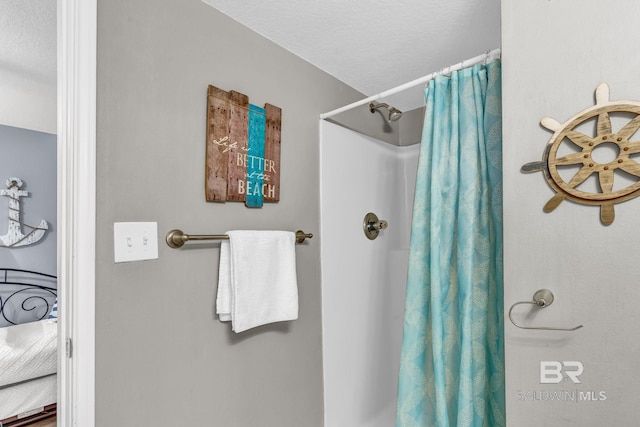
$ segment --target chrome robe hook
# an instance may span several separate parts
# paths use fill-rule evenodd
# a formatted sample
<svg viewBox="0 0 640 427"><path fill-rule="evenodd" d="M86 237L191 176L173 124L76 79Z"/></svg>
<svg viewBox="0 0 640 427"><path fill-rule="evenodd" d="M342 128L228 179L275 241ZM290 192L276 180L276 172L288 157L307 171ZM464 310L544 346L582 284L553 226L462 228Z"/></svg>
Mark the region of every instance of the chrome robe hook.
<svg viewBox="0 0 640 427"><path fill-rule="evenodd" d="M534 294L533 301L523 301L514 303L511 307L508 313L508 316L513 325L521 329L540 330L570 331L574 331L583 327L583 324L572 328L544 327L540 327L522 326L515 322L512 317L512 311L517 305L526 304L532 304L542 308L546 307L552 304L554 300L554 295L549 289L540 289Z"/></svg>

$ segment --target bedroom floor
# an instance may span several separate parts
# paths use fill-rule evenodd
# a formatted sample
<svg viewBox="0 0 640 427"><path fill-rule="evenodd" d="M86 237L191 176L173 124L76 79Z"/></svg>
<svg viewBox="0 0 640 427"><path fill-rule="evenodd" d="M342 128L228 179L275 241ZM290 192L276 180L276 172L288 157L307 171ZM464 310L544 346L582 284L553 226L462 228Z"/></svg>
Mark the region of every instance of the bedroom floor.
<svg viewBox="0 0 640 427"><path fill-rule="evenodd" d="M57 425L56 418L49 418L51 419L44 420L34 424L29 427L57 427L55 426Z"/></svg>

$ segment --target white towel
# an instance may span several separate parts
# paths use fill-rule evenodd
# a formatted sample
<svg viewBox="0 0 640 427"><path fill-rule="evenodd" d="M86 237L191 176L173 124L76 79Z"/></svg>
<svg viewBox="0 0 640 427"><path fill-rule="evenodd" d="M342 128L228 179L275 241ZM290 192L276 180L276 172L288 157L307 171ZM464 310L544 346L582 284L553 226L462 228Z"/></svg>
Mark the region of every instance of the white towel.
<svg viewBox="0 0 640 427"><path fill-rule="evenodd" d="M220 253L219 281L216 305L220 321L232 321L232 330L237 333L268 323L298 319L298 297L295 254L295 233L287 231L265 231L235 230L227 232L230 241L222 241Z"/></svg>
<svg viewBox="0 0 640 427"><path fill-rule="evenodd" d="M221 321L231 321L231 294L232 292L230 264L230 244L229 240L221 240L220 255L219 272L217 296L216 301L216 311Z"/></svg>

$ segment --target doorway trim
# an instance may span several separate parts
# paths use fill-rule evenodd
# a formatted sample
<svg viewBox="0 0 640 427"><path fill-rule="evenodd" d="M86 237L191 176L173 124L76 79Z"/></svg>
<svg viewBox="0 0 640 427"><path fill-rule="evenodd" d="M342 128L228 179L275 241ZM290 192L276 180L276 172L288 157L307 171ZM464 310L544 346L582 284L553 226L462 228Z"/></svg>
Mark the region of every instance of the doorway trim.
<svg viewBox="0 0 640 427"><path fill-rule="evenodd" d="M59 282L58 387L58 426L65 427L78 426L93 427L95 423L95 238L96 218L96 88L97 22L97 0L57 0L58 74L57 80L58 188L58 272Z"/></svg>

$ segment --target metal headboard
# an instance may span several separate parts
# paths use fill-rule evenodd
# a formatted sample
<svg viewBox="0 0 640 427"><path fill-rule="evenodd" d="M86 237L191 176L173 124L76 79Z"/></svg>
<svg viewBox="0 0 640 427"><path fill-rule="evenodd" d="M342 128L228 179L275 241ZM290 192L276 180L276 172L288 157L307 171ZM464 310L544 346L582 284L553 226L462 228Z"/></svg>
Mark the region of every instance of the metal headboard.
<svg viewBox="0 0 640 427"><path fill-rule="evenodd" d="M49 284L56 284L56 276L33 271L9 268L0 268L0 320L4 320L12 325L29 321L41 320L47 317L57 296L57 289Z"/></svg>

